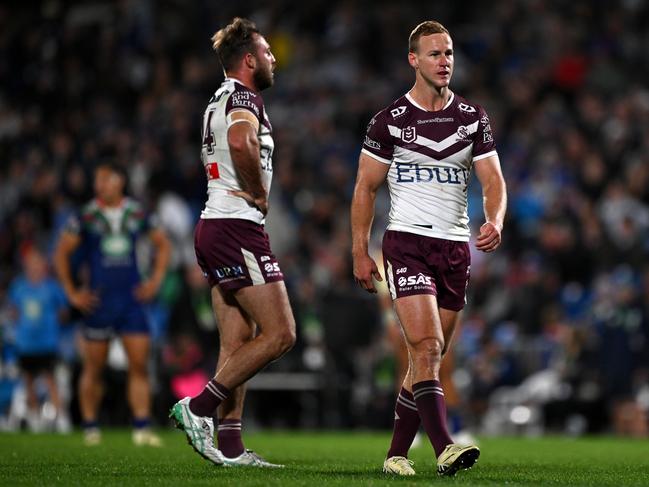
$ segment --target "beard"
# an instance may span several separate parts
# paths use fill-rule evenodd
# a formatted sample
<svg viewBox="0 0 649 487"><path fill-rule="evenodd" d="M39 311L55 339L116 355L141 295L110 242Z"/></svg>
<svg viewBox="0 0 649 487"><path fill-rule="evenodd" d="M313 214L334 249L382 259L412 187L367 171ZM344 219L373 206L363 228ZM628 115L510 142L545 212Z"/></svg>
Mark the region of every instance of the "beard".
<svg viewBox="0 0 649 487"><path fill-rule="evenodd" d="M271 70L270 66L259 66L253 73L253 81L258 91L261 91L272 86L274 82L273 74Z"/></svg>

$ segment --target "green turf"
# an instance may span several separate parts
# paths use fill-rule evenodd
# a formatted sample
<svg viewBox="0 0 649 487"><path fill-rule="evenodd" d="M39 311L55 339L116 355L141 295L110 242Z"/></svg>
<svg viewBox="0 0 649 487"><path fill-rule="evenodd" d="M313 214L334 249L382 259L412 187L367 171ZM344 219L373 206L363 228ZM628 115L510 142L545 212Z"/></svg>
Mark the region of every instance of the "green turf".
<svg viewBox="0 0 649 487"><path fill-rule="evenodd" d="M83 447L79 433L66 436L19 434L0 434L0 486L32 485L75 485L94 486L117 485L166 485L307 486L332 485L347 486L459 484L482 485L649 485L649 441L606 438L569 439L557 438L531 439L507 438L481 440L482 455L476 467L451 479L436 477L430 446L413 449L411 455L418 473L415 478L385 478L380 469L389 438L388 433L323 433L291 432L252 434L246 437L247 446L256 450L270 460L285 463L286 469L276 470L217 468L197 456L185 442L181 432L167 431L162 433L166 446L160 449L136 448L130 443L130 433L126 431L105 431L103 445L91 448Z"/></svg>

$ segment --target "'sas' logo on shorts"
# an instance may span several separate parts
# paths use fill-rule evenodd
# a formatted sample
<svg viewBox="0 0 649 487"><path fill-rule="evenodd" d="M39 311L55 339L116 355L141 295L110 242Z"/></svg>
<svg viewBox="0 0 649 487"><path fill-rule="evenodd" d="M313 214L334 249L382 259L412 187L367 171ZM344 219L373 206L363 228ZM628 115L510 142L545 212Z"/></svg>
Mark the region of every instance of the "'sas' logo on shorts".
<svg viewBox="0 0 649 487"><path fill-rule="evenodd" d="M426 276L421 273L407 277L403 276L398 279L398 283L400 287L421 285L425 285L429 286L432 285L432 280L430 276Z"/></svg>
<svg viewBox="0 0 649 487"><path fill-rule="evenodd" d="M267 273L276 272L280 272L280 268L278 263L277 262L271 263L272 262L267 262L264 266L264 268Z"/></svg>

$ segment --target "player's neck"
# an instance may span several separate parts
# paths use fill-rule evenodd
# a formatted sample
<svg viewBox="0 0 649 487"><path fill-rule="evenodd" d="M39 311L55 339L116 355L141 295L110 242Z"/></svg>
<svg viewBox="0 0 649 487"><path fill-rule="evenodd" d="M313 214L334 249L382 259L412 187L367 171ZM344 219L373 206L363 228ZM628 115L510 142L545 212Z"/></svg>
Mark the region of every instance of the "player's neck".
<svg viewBox="0 0 649 487"><path fill-rule="evenodd" d="M98 197L97 198L98 205L102 208L106 208L110 209L113 208L117 208L121 206L124 200L124 199L123 195L121 197L113 199L106 200Z"/></svg>
<svg viewBox="0 0 649 487"><path fill-rule="evenodd" d="M231 73L226 73L226 77L237 81L245 86L249 89L255 92L260 91L256 87L254 83L252 74L247 73L243 72L229 72Z"/></svg>
<svg viewBox="0 0 649 487"><path fill-rule="evenodd" d="M409 91L409 95L420 105L427 110L432 111L439 111L444 109L452 95L451 90L447 87L442 87L438 89L430 87L429 85L422 85L422 83L416 82L412 89Z"/></svg>

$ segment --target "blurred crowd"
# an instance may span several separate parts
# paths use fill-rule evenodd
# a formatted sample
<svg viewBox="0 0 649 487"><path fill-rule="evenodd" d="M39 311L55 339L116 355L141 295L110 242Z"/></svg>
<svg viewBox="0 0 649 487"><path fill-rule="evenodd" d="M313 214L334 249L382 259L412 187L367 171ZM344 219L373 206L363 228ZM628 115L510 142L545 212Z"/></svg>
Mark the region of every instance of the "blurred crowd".
<svg viewBox="0 0 649 487"><path fill-rule="evenodd" d="M503 246L493 255L473 254L467 309L456 343L458 363L454 378L465 400L466 419L476 430L495 433L557 431L577 434L604 431L646 436L649 410L649 91L649 4L638 0L590 1L403 2L363 1L169 1L67 2L51 0L32 5L0 7L0 330L0 417L8 415L21 383L13 355L15 321L8 289L21 277L26 249L36 247L47 255L70 212L92 197L92 166L109 157L128 169L130 193L158 214L175 247L172 265L157 302L149 308L155 339L156 402L161 418L168 404L213 373L218 340L206 284L193 256L193 226L205 199L206 182L199 156L202 111L224 76L210 45L210 35L237 15L252 18L267 37L277 60L275 86L262 94L273 125L276 148L268 232L285 275L298 323L298 346L253 383L248 414L257 421L282 425L389 427L394 403L393 365L377 300L356 287L352 277L348 212L362 136L372 115L408 90L415 79L406 58L408 33L422 20L439 19L451 32L456 53L452 90L487 109L494 131L510 199ZM74 420L74 327L80 316L72 312L61 321L61 363L72 373L62 374ZM378 198L373 243L379 247L390 201L384 190ZM473 182L469 192L470 218L475 230L483 221L479 186ZM119 372L120 356L115 351L114 369Z"/></svg>

